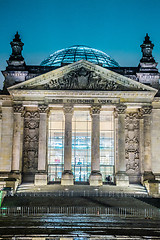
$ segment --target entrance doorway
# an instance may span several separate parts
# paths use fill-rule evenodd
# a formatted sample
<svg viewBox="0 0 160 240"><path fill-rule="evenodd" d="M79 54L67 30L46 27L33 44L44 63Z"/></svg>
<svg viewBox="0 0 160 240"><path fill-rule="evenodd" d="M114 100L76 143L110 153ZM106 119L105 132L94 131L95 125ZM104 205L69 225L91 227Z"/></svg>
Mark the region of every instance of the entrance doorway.
<svg viewBox="0 0 160 240"><path fill-rule="evenodd" d="M72 126L72 170L74 177L75 182L88 182L91 171L91 121L92 121L89 110L77 111L75 110L73 115ZM64 169L64 131L65 121L64 114L62 110L52 110L49 118L48 129L48 182L60 182L61 180L62 173ZM114 182L114 120L112 111L101 111L100 116L100 170L102 177L103 182L107 182L108 176Z"/></svg>

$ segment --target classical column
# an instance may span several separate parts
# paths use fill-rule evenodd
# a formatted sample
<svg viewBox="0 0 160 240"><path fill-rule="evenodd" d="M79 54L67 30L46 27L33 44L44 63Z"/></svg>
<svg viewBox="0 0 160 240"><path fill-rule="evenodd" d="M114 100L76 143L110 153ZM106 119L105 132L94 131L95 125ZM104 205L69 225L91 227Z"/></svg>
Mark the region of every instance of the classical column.
<svg viewBox="0 0 160 240"><path fill-rule="evenodd" d="M13 136L13 147L12 160L12 164L11 169L12 167L12 172L18 173L20 172L21 148L21 135L22 119L22 114L24 110L24 107L21 105L16 104L13 106L14 112L14 119Z"/></svg>
<svg viewBox="0 0 160 240"><path fill-rule="evenodd" d="M61 185L73 185L73 176L71 164L72 160L72 120L73 110L73 106L67 105L64 106L65 122L65 127L64 144L64 170L62 174L61 183Z"/></svg>
<svg viewBox="0 0 160 240"><path fill-rule="evenodd" d="M47 185L47 154L46 156L47 150L47 118L48 106L44 105L39 105L38 109L39 111L40 118L39 125L39 136L38 153L38 171L35 175L35 185Z"/></svg>
<svg viewBox="0 0 160 240"><path fill-rule="evenodd" d="M95 186L101 186L102 184L102 176L100 172L100 112L101 106L97 105L98 106L92 106L91 109L90 113L92 118L92 125L91 142L91 173L89 179L89 181L90 185Z"/></svg>
<svg viewBox="0 0 160 240"><path fill-rule="evenodd" d="M151 118L152 106L148 105L149 106L143 106L140 110L141 113L143 118L143 135L144 139L143 144L144 148L143 159L143 172L144 170L143 177L143 181L146 180L153 180L154 178L154 174L152 173L151 156Z"/></svg>
<svg viewBox="0 0 160 240"><path fill-rule="evenodd" d="M124 105L118 105L116 108L115 115L118 119L117 122L118 126L117 127L117 137L116 141L117 145L117 149L116 170L116 185L119 186L128 186L129 184L129 179L126 173L126 169L125 152L125 112L126 106Z"/></svg>

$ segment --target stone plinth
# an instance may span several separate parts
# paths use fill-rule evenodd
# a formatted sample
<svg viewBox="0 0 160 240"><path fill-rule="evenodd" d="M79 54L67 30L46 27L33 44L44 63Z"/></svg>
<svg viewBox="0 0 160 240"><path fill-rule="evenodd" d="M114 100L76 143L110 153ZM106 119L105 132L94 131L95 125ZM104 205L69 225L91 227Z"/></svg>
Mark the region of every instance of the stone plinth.
<svg viewBox="0 0 160 240"><path fill-rule="evenodd" d="M19 184L19 180L18 180L14 178L9 178L7 179L6 180L6 187L10 187L13 188L14 193L15 192Z"/></svg>
<svg viewBox="0 0 160 240"><path fill-rule="evenodd" d="M0 179L0 189L3 189L1 188L6 187L6 181Z"/></svg>
<svg viewBox="0 0 160 240"><path fill-rule="evenodd" d="M155 197L159 196L160 192L159 194L159 186L160 182L156 180L147 180L145 181L144 182L144 186L145 186L147 190L149 195Z"/></svg>
<svg viewBox="0 0 160 240"><path fill-rule="evenodd" d="M45 173L38 173L36 174L35 175L35 179L34 184L37 186L43 185L47 185L47 174Z"/></svg>
<svg viewBox="0 0 160 240"><path fill-rule="evenodd" d="M100 172L96 171L92 171L89 178L89 182L90 186L102 186L103 185L102 180L102 176Z"/></svg>
<svg viewBox="0 0 160 240"><path fill-rule="evenodd" d="M128 187L129 185L129 178L126 174L125 172L120 172L116 174L116 184L117 186Z"/></svg>
<svg viewBox="0 0 160 240"><path fill-rule="evenodd" d="M71 171L67 171L67 170L62 173L61 185L74 185L73 177L73 173Z"/></svg>
<svg viewBox="0 0 160 240"><path fill-rule="evenodd" d="M149 171L145 171L143 174L143 181L148 180L155 180L155 176L154 176L153 172Z"/></svg>

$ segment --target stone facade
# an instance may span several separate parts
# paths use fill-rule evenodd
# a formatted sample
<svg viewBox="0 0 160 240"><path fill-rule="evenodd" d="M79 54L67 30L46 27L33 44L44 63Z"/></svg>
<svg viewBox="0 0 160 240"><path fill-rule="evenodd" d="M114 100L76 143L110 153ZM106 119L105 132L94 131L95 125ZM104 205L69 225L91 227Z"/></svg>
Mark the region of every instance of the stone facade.
<svg viewBox="0 0 160 240"><path fill-rule="evenodd" d="M23 45L18 34L11 44L13 52L8 62L8 67L3 73L5 77L5 82L3 91L0 97L0 181L3 182L8 179L17 182L33 182L37 185L46 185L48 181L48 158L50 153L48 152L49 118L49 113L60 110L64 113L64 148L63 150L64 158L61 182L62 185L74 185L74 178L72 166L73 153L72 148L73 142L72 138L73 120L73 116L76 111L89 111L91 119L90 153L90 163L91 167L88 181L91 186L101 186L104 180L102 177L100 158L101 160L101 112L111 112L114 117L114 125L113 129L114 135L114 165L113 182L119 186L127 186L131 183L138 183L155 179L159 180L160 176L160 159L159 161L160 149L160 111L159 86L157 82L159 79L159 74L152 53L153 46L147 34L144 42L141 46L143 55L139 67L130 69L117 68L107 69L84 60L77 62L55 69L52 67L45 70L40 66L34 67L34 71L31 71L31 67L26 65L21 53ZM146 46L149 50L147 54L145 50ZM18 50L14 47L18 45ZM109 161L105 155L106 161ZM54 129L55 126L50 126Z"/></svg>

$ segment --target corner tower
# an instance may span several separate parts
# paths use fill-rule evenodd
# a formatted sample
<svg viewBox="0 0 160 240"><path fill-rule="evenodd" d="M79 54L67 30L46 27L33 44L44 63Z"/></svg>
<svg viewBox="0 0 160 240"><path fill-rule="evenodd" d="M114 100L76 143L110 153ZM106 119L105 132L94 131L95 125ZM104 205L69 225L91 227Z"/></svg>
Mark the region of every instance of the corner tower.
<svg viewBox="0 0 160 240"><path fill-rule="evenodd" d="M24 44L21 40L17 30L17 34L16 32L14 39L10 43L12 50L12 55L11 53L10 57L8 61L7 60L8 66L24 66L25 64L24 59L22 55L22 52Z"/></svg>
<svg viewBox="0 0 160 240"><path fill-rule="evenodd" d="M8 87L26 80L26 76L28 75L28 71L24 70L26 69L25 65L26 66L24 59L22 55L22 51L23 49L24 43L21 41L20 36L17 31L14 38L10 43L12 49L12 53L7 61L8 66L7 66L5 71L2 71L2 75L3 74L5 78L4 85L4 92Z"/></svg>
<svg viewBox="0 0 160 240"><path fill-rule="evenodd" d="M145 39L142 45L140 45L142 53L142 57L139 64L138 68L137 77L139 78L139 82L149 85L157 89L159 88L159 75L157 67L157 63L152 55L152 52L154 45L150 40L150 38L147 33L145 37Z"/></svg>

